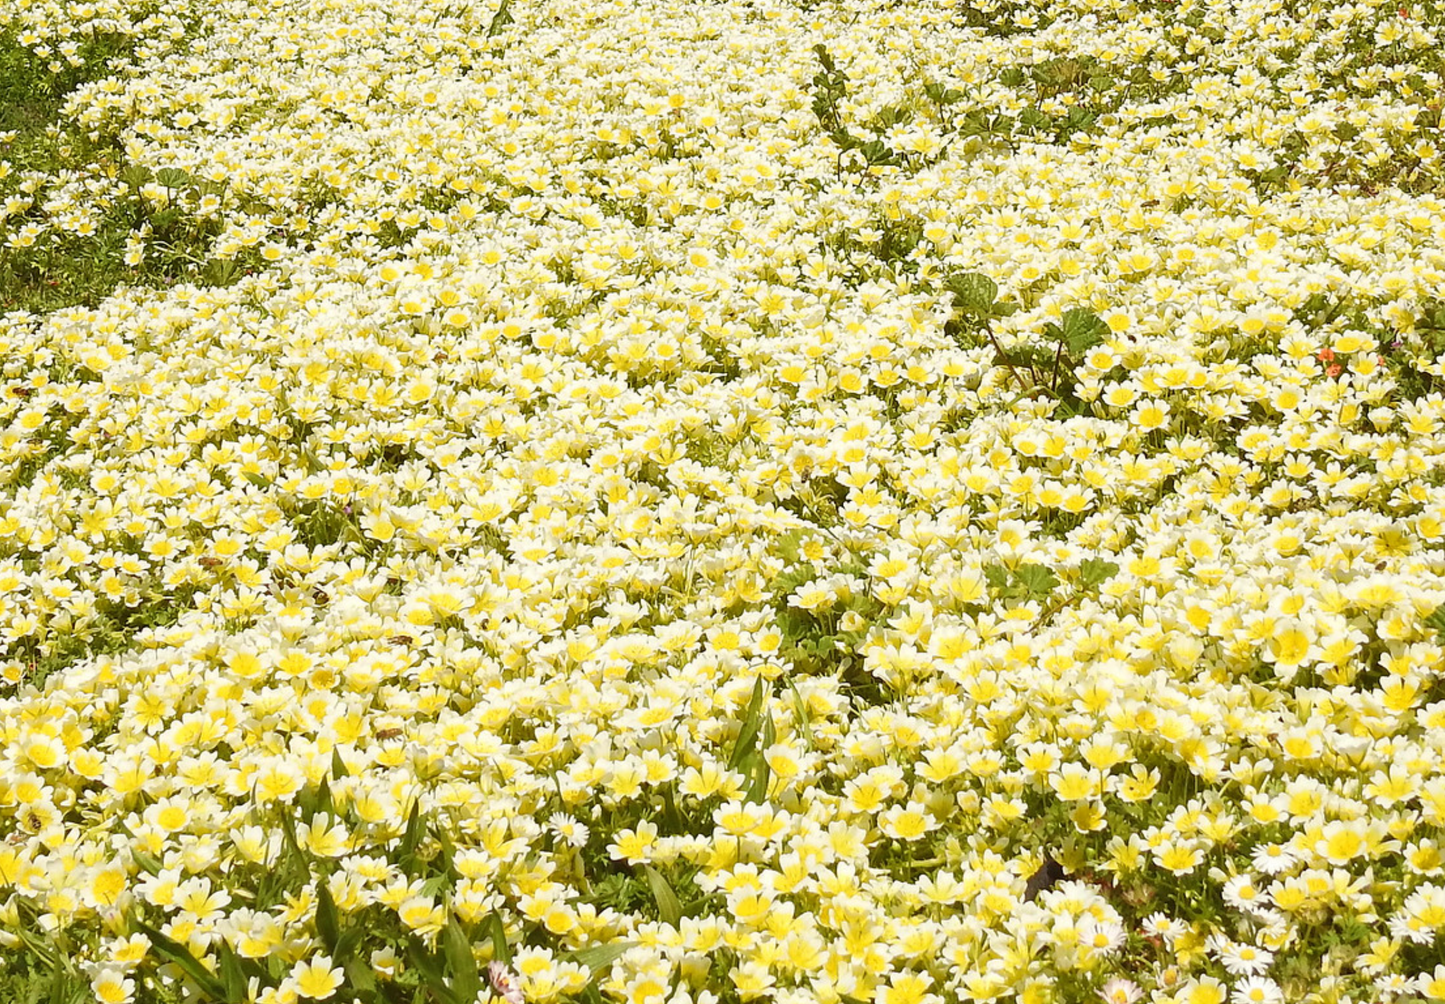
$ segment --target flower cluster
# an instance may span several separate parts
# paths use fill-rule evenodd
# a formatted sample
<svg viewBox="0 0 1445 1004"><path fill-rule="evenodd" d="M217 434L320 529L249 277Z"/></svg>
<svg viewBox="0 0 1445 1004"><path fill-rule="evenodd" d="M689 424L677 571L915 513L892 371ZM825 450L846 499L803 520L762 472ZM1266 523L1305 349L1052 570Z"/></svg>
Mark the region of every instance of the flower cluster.
<svg viewBox="0 0 1445 1004"><path fill-rule="evenodd" d="M0 212L0 243L27 248L131 199L192 214L207 254L256 266L230 285L123 286L97 305L0 315L0 942L63 944L101 1002L172 999L181 985L255 1001L407 999L442 964L478 1000L664 1002L1337 1002L1445 995L1445 675L1445 205L1440 196L1439 18L1389 4L1169 0L822 2L275 0L150 8L0 1L18 43L46 59L86 17L132 27L134 57L69 96L61 126L110 144L124 162L23 178ZM140 227L124 238L137 264L164 242Z"/></svg>

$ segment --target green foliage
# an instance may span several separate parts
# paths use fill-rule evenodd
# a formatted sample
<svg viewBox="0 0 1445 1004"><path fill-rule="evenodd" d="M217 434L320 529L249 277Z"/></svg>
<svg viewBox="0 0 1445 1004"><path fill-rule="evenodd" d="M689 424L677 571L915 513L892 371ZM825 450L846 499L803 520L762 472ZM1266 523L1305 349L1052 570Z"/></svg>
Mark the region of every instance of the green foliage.
<svg viewBox="0 0 1445 1004"><path fill-rule="evenodd" d="M824 130L839 148L839 163L841 168L843 154L856 150L862 156L865 166L879 166L896 164L901 160L882 140L861 138L850 131L841 114L840 106L847 93L848 75L838 67L825 46L820 43L813 47L822 68L812 79L814 89L813 110ZM901 120L908 113L906 108L885 110L875 125L885 129Z"/></svg>
<svg viewBox="0 0 1445 1004"><path fill-rule="evenodd" d="M659 920L675 929L679 928L683 914L682 905L672 887L661 873L651 865L643 865L644 871L656 903Z"/></svg>
<svg viewBox="0 0 1445 1004"><path fill-rule="evenodd" d="M770 711L766 710L766 690L761 675L756 681L729 759L729 767L742 773L749 780L745 798L748 802L759 803L765 801L770 777L770 768L764 756L765 751L776 739L775 727Z"/></svg>
<svg viewBox="0 0 1445 1004"><path fill-rule="evenodd" d="M1438 607L1429 615L1424 620L1424 624L1432 629L1436 632L1438 642L1445 645L1445 605Z"/></svg>
<svg viewBox="0 0 1445 1004"><path fill-rule="evenodd" d="M1059 584L1058 579L1048 567L1025 562L1011 569L999 564L990 564L983 569L992 594L997 599L1003 601L1025 601L1046 599Z"/></svg>
<svg viewBox="0 0 1445 1004"><path fill-rule="evenodd" d="M133 53L134 43L125 34L97 32L81 37L74 64L67 62L58 72L19 42L13 32L0 32L0 132L14 134L3 150L4 158L25 169L0 174L0 201L18 197L27 205L0 225L9 238L0 241L0 307L45 312L76 304L93 306L123 284L165 286L181 281L227 286L262 265L256 251L250 249L232 260L213 257L211 246L221 229L220 214L201 215L198 204L205 196L226 197L226 184L197 179L178 167L165 167L153 173L143 165L127 163L120 145L70 125L61 112L65 99L77 86L102 79ZM47 192L33 180L78 173L113 178L117 188L106 187L88 211L90 232L59 229L42 209ZM141 187L153 183L165 191L163 201L144 198ZM127 256L135 246L144 246L144 259L138 267L127 264Z"/></svg>

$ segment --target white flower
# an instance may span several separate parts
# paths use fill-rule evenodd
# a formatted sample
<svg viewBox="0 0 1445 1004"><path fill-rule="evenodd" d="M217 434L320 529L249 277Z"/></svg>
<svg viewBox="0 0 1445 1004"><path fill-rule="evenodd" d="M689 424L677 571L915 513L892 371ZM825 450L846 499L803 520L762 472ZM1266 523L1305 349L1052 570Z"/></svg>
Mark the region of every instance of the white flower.
<svg viewBox="0 0 1445 1004"><path fill-rule="evenodd" d="M1237 984L1230 998L1236 1004L1281 1004L1284 998L1280 986L1269 978L1258 976L1251 976Z"/></svg>
<svg viewBox="0 0 1445 1004"><path fill-rule="evenodd" d="M1142 997L1143 991L1138 985L1127 979L1116 977L1107 981L1098 991L1098 995L1105 1004L1133 1004Z"/></svg>
<svg viewBox="0 0 1445 1004"><path fill-rule="evenodd" d="M1233 942L1227 942L1219 948L1219 959L1224 968L1233 975L1238 976L1242 975L1255 976L1262 975L1273 962L1274 957L1271 952L1252 945Z"/></svg>
<svg viewBox="0 0 1445 1004"><path fill-rule="evenodd" d="M589 828L574 817L567 814L558 812L553 814L548 821L548 827L554 835L574 847L579 848L585 846L589 838Z"/></svg>
<svg viewBox="0 0 1445 1004"><path fill-rule="evenodd" d="M1268 875L1275 875L1288 870L1296 864L1298 859L1295 853L1283 845L1276 843L1261 846L1255 850L1252 856L1252 861L1254 868Z"/></svg>

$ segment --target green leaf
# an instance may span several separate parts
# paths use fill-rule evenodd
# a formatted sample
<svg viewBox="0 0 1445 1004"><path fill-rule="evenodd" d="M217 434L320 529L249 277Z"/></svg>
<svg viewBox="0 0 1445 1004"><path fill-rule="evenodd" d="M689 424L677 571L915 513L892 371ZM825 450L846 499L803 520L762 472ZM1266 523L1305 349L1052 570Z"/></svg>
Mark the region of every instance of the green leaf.
<svg viewBox="0 0 1445 1004"><path fill-rule="evenodd" d="M337 943L334 958L340 960L353 958L356 949L365 935L365 929L359 926L351 925L340 933Z"/></svg>
<svg viewBox="0 0 1445 1004"><path fill-rule="evenodd" d="M418 973L421 982L432 995L434 1000L447 1004L460 1004L446 981L443 966L439 958L426 950L420 939L414 936L409 936L406 943L406 952L413 969Z"/></svg>
<svg viewBox="0 0 1445 1004"><path fill-rule="evenodd" d="M981 272L953 273L945 282L945 288L954 294L956 308L965 313L981 317L989 314L998 295L998 286L991 278Z"/></svg>
<svg viewBox="0 0 1445 1004"><path fill-rule="evenodd" d="M162 958L178 966L206 995L219 1000L228 1000L225 986L190 952L188 947L172 939L155 928L137 919L134 925L150 940L153 950Z"/></svg>
<svg viewBox="0 0 1445 1004"><path fill-rule="evenodd" d="M776 736L773 719L770 713L763 719L762 740L751 759L750 768L751 783L744 798L748 803L760 804L766 800L771 771L764 754L766 749L774 743Z"/></svg>
<svg viewBox="0 0 1445 1004"><path fill-rule="evenodd" d="M1118 573L1120 567L1115 563L1103 559L1089 558L1080 563L1081 582L1084 588L1090 589L1098 587Z"/></svg>
<svg viewBox="0 0 1445 1004"><path fill-rule="evenodd" d="M745 757L752 751L761 723L761 711L765 695L763 678L759 676L755 683L729 763L730 767L737 768Z"/></svg>
<svg viewBox="0 0 1445 1004"><path fill-rule="evenodd" d="M151 170L141 165L129 165L119 173L119 180L133 188L138 189L150 181L154 177Z"/></svg>
<svg viewBox="0 0 1445 1004"><path fill-rule="evenodd" d="M348 986L365 1000L371 995L375 995L376 985L376 978L370 966L359 957L351 956L341 963L346 974Z"/></svg>
<svg viewBox="0 0 1445 1004"><path fill-rule="evenodd" d="M337 958L340 935L337 909L328 885L324 877L318 877L316 884L317 906L315 918L317 932L328 952L333 958Z"/></svg>
<svg viewBox="0 0 1445 1004"><path fill-rule="evenodd" d="M132 858L141 869L153 876L159 875L163 865L155 857L144 851L137 850L132 848Z"/></svg>
<svg viewBox="0 0 1445 1004"><path fill-rule="evenodd" d="M499 913L494 911L489 915L488 926L488 931L493 947L493 959L509 966L512 960L512 954L508 942L504 923Z"/></svg>
<svg viewBox="0 0 1445 1004"><path fill-rule="evenodd" d="M1070 355L1076 358L1088 349L1100 343L1109 332L1108 326L1093 311L1086 308L1075 307L1064 312L1058 335L1064 342Z"/></svg>
<svg viewBox="0 0 1445 1004"><path fill-rule="evenodd" d="M419 801L414 801L398 851L398 859L405 868L408 863L412 863L423 831L420 814L420 806Z"/></svg>
<svg viewBox="0 0 1445 1004"><path fill-rule="evenodd" d="M220 965L219 966L221 979L226 991L226 999L233 1004L240 1004L246 1000L247 980L240 959L229 944L223 940L219 944Z"/></svg>
<svg viewBox="0 0 1445 1004"><path fill-rule="evenodd" d="M1034 107L1029 107L1019 111L1019 124L1028 129L1040 129L1048 127L1052 121L1050 117L1039 109Z"/></svg>
<svg viewBox="0 0 1445 1004"><path fill-rule="evenodd" d="M607 965L619 958L629 950L638 946L641 942L633 941L622 941L580 950L570 954L571 961L595 970Z"/></svg>
<svg viewBox="0 0 1445 1004"><path fill-rule="evenodd" d="M1048 595L1053 589L1059 585L1059 580L1049 568L1036 564L1022 564L1015 571L1015 575L1031 596L1042 597Z"/></svg>
<svg viewBox="0 0 1445 1004"><path fill-rule="evenodd" d="M175 168L162 168L154 175L157 183L168 189L178 189L189 185L193 179L186 171Z"/></svg>
<svg viewBox="0 0 1445 1004"><path fill-rule="evenodd" d="M343 760L340 755L339 748L333 747L333 751L331 767L331 774L333 779L338 780L348 776L348 771Z"/></svg>
<svg viewBox="0 0 1445 1004"><path fill-rule="evenodd" d="M791 677L785 677L785 682L792 693L795 714L804 737L810 749L815 745L810 723L810 718L806 703Z"/></svg>
<svg viewBox="0 0 1445 1004"><path fill-rule="evenodd" d="M469 1004L474 1001L482 988L482 984L471 942L455 915L451 915L443 932L443 952L451 977L451 988L459 1000Z"/></svg>
<svg viewBox="0 0 1445 1004"><path fill-rule="evenodd" d="M288 811L283 809L280 815L280 822L283 835L284 845L288 854L298 860L305 861L305 856L298 842L293 821Z"/></svg>
<svg viewBox="0 0 1445 1004"><path fill-rule="evenodd" d="M445 871L449 874L453 871L453 864L455 853L454 844L446 830L440 823L435 823L430 827L441 848L440 861Z"/></svg>
<svg viewBox="0 0 1445 1004"><path fill-rule="evenodd" d="M660 920L676 929L680 927L682 915L681 904L675 892L662 874L651 865L644 864L643 867L657 905Z"/></svg>
<svg viewBox="0 0 1445 1004"><path fill-rule="evenodd" d="M985 578L990 587L996 591L1003 590L1008 586L1010 577L1008 569L997 563L984 566L983 570Z"/></svg>
<svg viewBox="0 0 1445 1004"><path fill-rule="evenodd" d="M271 487L272 483L270 480L254 472L243 472L243 477L256 487L263 489Z"/></svg>

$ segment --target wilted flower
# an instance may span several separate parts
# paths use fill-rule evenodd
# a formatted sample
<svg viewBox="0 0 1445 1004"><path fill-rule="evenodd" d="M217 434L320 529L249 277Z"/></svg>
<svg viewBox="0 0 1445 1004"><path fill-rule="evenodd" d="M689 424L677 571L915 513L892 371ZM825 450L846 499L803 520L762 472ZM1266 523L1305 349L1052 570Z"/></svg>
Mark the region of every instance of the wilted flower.
<svg viewBox="0 0 1445 1004"><path fill-rule="evenodd" d="M509 1004L524 1004L525 999L521 989L519 978L506 964L498 961L492 961L488 967L488 977L494 992Z"/></svg>

